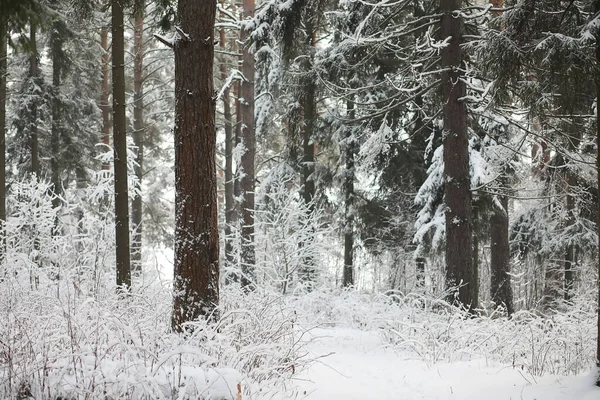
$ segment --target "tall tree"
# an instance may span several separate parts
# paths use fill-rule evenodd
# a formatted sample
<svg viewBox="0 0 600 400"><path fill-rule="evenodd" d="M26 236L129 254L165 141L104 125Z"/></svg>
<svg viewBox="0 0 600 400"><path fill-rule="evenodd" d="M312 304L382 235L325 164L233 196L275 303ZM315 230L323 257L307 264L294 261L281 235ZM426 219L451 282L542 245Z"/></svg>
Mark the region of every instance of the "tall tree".
<svg viewBox="0 0 600 400"><path fill-rule="evenodd" d="M343 287L350 287L354 285L354 269L353 265L354 245L354 198L355 164L356 142L355 132L351 127L347 127L344 148L345 166L343 186L345 208L344 213L344 259L343 282ZM347 101L347 108L348 118L351 120L355 118L354 105L352 101Z"/></svg>
<svg viewBox="0 0 600 400"><path fill-rule="evenodd" d="M597 333L596 356L596 386L600 386L600 201L597 202L598 211L596 223L596 230L598 241L597 268L597 283L598 295L597 318ZM600 107L596 106L596 164L597 186L600 191ZM600 29L595 32L596 45L595 43L596 69L596 102L600 97ZM600 0L596 0L594 4L594 10L596 14L600 13Z"/></svg>
<svg viewBox="0 0 600 400"><path fill-rule="evenodd" d="M225 142L225 225L224 231L225 239L225 258L226 266L230 268L234 266L233 251L232 225L235 204L234 201L234 186L233 163L233 148L234 142L231 103L231 94L230 85L226 86L223 92L223 111ZM227 48L227 39L225 30L222 26L220 30L220 47L225 52ZM226 63L222 62L220 66L221 79L225 84L228 72ZM224 0L220 5L224 8ZM235 48L235 40L231 49Z"/></svg>
<svg viewBox="0 0 600 400"><path fill-rule="evenodd" d="M36 101L32 101L30 111L31 115L30 116L31 123L29 127L29 134L31 157L31 161L30 172L39 178L40 174L39 153L39 144L37 118L38 118L38 104ZM36 37L37 25L36 21L31 21L30 26L30 35L29 39L31 48L29 58L29 78L34 86L39 82L39 72L38 63L39 63Z"/></svg>
<svg viewBox="0 0 600 400"><path fill-rule="evenodd" d="M124 37L124 0L112 0L112 17L111 21L112 41L112 71L113 93L113 132L114 166L115 210L116 252L117 273L116 277L117 287L128 290L131 285L130 252L129 221L127 158L125 84Z"/></svg>
<svg viewBox="0 0 600 400"><path fill-rule="evenodd" d="M60 163L61 152L60 145L63 127L61 89L61 79L65 74L66 58L63 46L67 31L64 21L57 17L52 22L50 35L51 43L52 75L52 96L51 107L52 119L50 144L51 156L50 162L51 182L55 196L53 198L53 207L57 209L60 205L60 198L62 189ZM57 7L57 2L53 1L53 6ZM57 217L56 223L59 222Z"/></svg>
<svg viewBox="0 0 600 400"><path fill-rule="evenodd" d="M510 261L509 230L508 232L509 222L508 197L499 194L498 202L495 206L490 219L490 242L491 258L490 262L491 268L491 299L498 305L503 304L508 314L512 314L514 310L513 305L513 299L510 275Z"/></svg>
<svg viewBox="0 0 600 400"><path fill-rule="evenodd" d="M458 301L468 308L472 306L473 269L472 248L472 204L470 186L469 147L467 123L467 105L463 99L467 93L464 78L463 51L462 47L463 23L461 15L461 0L441 0L441 40L448 40L448 45L441 50L441 58L443 69L442 76L444 137L443 142L444 176L445 188L444 198L445 204L446 238L446 274L448 286L458 285Z"/></svg>
<svg viewBox="0 0 600 400"><path fill-rule="evenodd" d="M133 230L132 245L132 270L136 273L140 273L142 268L142 194L141 194L143 174L144 148L144 142L145 130L143 92L143 64L144 46L143 37L145 0L136 0L134 7L134 100L133 143L137 150L135 172L138 181L139 189L135 194L132 203L132 226Z"/></svg>
<svg viewBox="0 0 600 400"><path fill-rule="evenodd" d="M217 185L215 160L216 152L215 105L213 88L214 34L216 1L179 0L177 11L180 24L178 29L179 35L173 46L175 55L175 86L176 98L175 121L175 205L176 213L174 279L174 296L172 322L173 330L182 332L185 323L202 316L207 317L212 316L219 302L219 246L217 212Z"/></svg>
<svg viewBox="0 0 600 400"><path fill-rule="evenodd" d="M109 32L107 28L102 28L100 33L101 45L103 51L101 59L102 65L102 76L99 107L102 113L102 142L107 148L110 144L110 132L111 128L110 113L111 108L109 103L110 91L110 57L108 36ZM102 167L104 169L108 169L111 167L105 162Z"/></svg>
<svg viewBox="0 0 600 400"><path fill-rule="evenodd" d="M241 262L242 270L241 285L246 288L252 287L254 279L255 256L254 237L255 182L255 167L256 139L254 115L254 81L255 77L254 56L250 51L249 43L246 43L249 36L247 29L242 26L241 33L241 42L245 44L242 49L242 71L244 78L241 84L241 138L244 149L240 162L242 173L240 179L240 186L242 197L240 206L241 216ZM254 19L255 5L254 0L243 0L243 16L245 20Z"/></svg>
<svg viewBox="0 0 600 400"><path fill-rule="evenodd" d="M6 102L7 92L7 52L8 30L8 24L4 13L0 18L0 224L6 223L6 134ZM4 258L5 246L5 236L2 230L0 241L0 256Z"/></svg>

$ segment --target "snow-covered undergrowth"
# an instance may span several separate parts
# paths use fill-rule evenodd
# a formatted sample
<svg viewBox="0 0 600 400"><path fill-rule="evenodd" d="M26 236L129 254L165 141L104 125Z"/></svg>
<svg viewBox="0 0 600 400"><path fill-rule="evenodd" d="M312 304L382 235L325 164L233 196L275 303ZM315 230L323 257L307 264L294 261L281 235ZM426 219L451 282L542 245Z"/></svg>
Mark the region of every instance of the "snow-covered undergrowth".
<svg viewBox="0 0 600 400"><path fill-rule="evenodd" d="M170 329L172 284L149 271L134 278L131 295L119 296L115 286L113 221L108 213L102 214L102 204L89 198L103 198L104 194L79 193L79 198L66 198L60 216L60 230L54 229L57 213L53 206L48 183L31 181L16 182L9 198L9 217L6 226L7 242L0 274L0 399L238 399L269 398L274 395L293 398L297 392L291 377L305 367L301 330L296 324L296 314L285 298L261 289L247 295L230 285L222 288L217 323L195 322L187 335L173 334Z"/></svg>
<svg viewBox="0 0 600 400"><path fill-rule="evenodd" d="M410 354L415 358L429 363L465 361L476 359L485 359L522 369L533 375L553 374L558 375L578 374L589 370L594 364L596 336L596 308L593 300L580 299L566 311L547 316L540 316L537 312L519 311L510 319L497 314L473 317L441 300L411 294L406 296L399 294L377 295L346 291L312 293L298 300L305 315L318 325L324 326L333 325L357 328L364 330L379 330L385 341L394 350Z"/></svg>
<svg viewBox="0 0 600 400"><path fill-rule="evenodd" d="M0 285L0 341L0 398L24 398L30 395L34 398L122 398L235 399L240 391L244 399L263 398L272 393L293 395L295 390L289 378L303 368L301 341L296 334L294 313L281 299L262 293L242 295L226 288L222 294L221 317L215 325L203 321L195 322L191 335L170 334L170 291L155 284L140 288L127 298L110 295L100 299L86 296L64 280L52 284L40 276L39 288L34 291L12 279L6 279Z"/></svg>

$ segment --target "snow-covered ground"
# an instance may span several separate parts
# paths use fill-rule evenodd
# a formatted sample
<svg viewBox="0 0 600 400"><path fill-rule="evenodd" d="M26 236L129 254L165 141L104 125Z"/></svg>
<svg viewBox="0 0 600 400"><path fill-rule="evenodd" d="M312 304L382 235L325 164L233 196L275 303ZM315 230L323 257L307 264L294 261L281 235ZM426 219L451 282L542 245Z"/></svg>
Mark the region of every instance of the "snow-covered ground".
<svg viewBox="0 0 600 400"><path fill-rule="evenodd" d="M345 328L321 328L311 331L312 339L308 347L309 356L318 359L300 378L299 385L304 393L301 397L307 400L368 400L372 399L425 400L459 399L464 400L600 400L600 388L594 387L592 374L572 377L554 376L535 377L520 369L480 359L450 363L438 363L430 365L407 354L397 353L383 342L379 332Z"/></svg>

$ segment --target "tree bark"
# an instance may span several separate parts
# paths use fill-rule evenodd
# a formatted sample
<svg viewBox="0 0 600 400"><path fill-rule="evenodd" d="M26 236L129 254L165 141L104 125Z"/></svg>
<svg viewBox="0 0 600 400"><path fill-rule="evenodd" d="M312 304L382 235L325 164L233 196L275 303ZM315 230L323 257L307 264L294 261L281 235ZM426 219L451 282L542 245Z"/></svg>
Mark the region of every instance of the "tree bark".
<svg viewBox="0 0 600 400"><path fill-rule="evenodd" d="M472 297L473 299L472 304L472 308L478 308L479 306L479 245L479 239L476 233L473 236L473 277L472 282L474 282L473 289ZM479 214L477 206L473 206L473 220L474 232L478 232Z"/></svg>
<svg viewBox="0 0 600 400"><path fill-rule="evenodd" d="M60 89L62 71L63 43L60 22L56 20L52 22L51 45L51 53L53 73L52 86L53 86L52 109L51 142L51 157L50 161L51 173L51 182L53 187L54 197L52 202L54 208L58 208L60 204L61 186L59 158L60 160L60 147L62 120L61 110ZM58 228L58 217L55 222L55 228Z"/></svg>
<svg viewBox="0 0 600 400"><path fill-rule="evenodd" d="M596 226L598 242L597 269L597 283L596 285L598 290L597 319L597 333L596 356L596 386L600 386L600 200L597 205L598 207ZM600 107L596 106L596 133L597 157L596 162L597 184L598 189L600 190ZM600 34L596 33L596 102L600 97ZM596 0L594 8L596 13L600 12L600 1Z"/></svg>
<svg viewBox="0 0 600 400"><path fill-rule="evenodd" d="M499 196L503 210L494 210L490 220L491 275L491 299L498 305L504 305L509 316L514 312L513 303L513 296L510 275L510 258L509 235L508 229L509 227L508 198L505 196Z"/></svg>
<svg viewBox="0 0 600 400"><path fill-rule="evenodd" d="M131 283L130 256L129 219L127 159L125 96L124 27L123 0L112 0L112 67L113 89L113 132L114 166L115 212L116 253L117 273L116 280L119 290L129 290Z"/></svg>
<svg viewBox="0 0 600 400"><path fill-rule="evenodd" d="M446 244L446 285L450 288L458 286L457 300L469 309L473 304L472 224L472 201L471 197L467 121L467 107L465 101L458 100L466 95L466 87L463 78L463 56L461 47L463 27L463 22L460 16L461 0L441 0L441 40L449 39L449 43L441 52L442 65L445 69L442 75L442 88L444 101L443 112L444 133L443 137L444 161ZM454 292L450 296L454 301Z"/></svg>
<svg viewBox="0 0 600 400"><path fill-rule="evenodd" d="M185 329L184 324L200 317L214 316L219 299L219 246L217 212L217 185L215 160L216 152L215 107L213 80L214 48L214 28L216 9L216 1L202 2L195 0L178 0L178 11L181 31L185 34L175 42L175 83L176 97L175 120L175 158L176 192L175 205L176 217L174 278L174 296L172 320L172 330L180 332Z"/></svg>
<svg viewBox="0 0 600 400"><path fill-rule="evenodd" d="M102 75L101 94L99 107L102 113L102 141L107 149L110 145L110 132L111 128L110 113L110 106L109 102L110 88L109 84L110 78L109 70L110 58L108 39L108 29L102 28L100 35L101 37L101 46L103 50L102 59ZM103 163L102 168L107 171L111 166L107 163Z"/></svg>
<svg viewBox="0 0 600 400"><path fill-rule="evenodd" d="M229 86L224 90L223 97L224 123L225 139L225 226L224 230L225 238L225 259L226 265L229 269L234 266L233 249L233 242L231 225L233 221L233 214L235 205L233 191L233 143L234 145L230 92ZM220 28L220 46L225 51L227 47L226 42L225 28ZM220 67L221 78L224 83L227 78L227 66L223 62Z"/></svg>
<svg viewBox="0 0 600 400"><path fill-rule="evenodd" d="M575 262L575 245L570 240L566 245L564 267L564 299L567 301L571 300L573 294L574 282L574 270L573 270ZM577 183L575 175L567 168L567 191L566 200L567 222L567 226L570 227L576 223L575 210L575 196L573 191Z"/></svg>
<svg viewBox="0 0 600 400"><path fill-rule="evenodd" d="M343 287L354 287L353 249L354 243L354 208L354 191L355 169L354 161L355 155L355 140L352 129L349 126L346 131L345 144L345 166L343 187L345 199L344 248L344 260L343 283ZM347 106L349 120L354 119L355 115L353 102L348 101Z"/></svg>
<svg viewBox="0 0 600 400"><path fill-rule="evenodd" d="M240 180L240 186L242 197L240 208L242 218L241 235L241 266L242 270L241 283L242 287L250 289L254 286L255 264L254 231L255 185L255 161L256 143L254 113L254 55L250 53L247 41L249 39L248 32L242 28L240 40L243 45L242 53L242 72L245 78L241 84L241 115L242 119L241 130L242 143L245 149L241 157L241 166L242 172ZM243 16L245 20L254 18L255 0L243 0Z"/></svg>
<svg viewBox="0 0 600 400"><path fill-rule="evenodd" d="M3 228L6 221L6 171L5 167L6 163L6 148L5 144L6 134L6 99L7 95L6 91L7 87L7 47L8 35L7 22L0 15L0 224L2 224L0 234L0 261L3 260L6 248L6 236Z"/></svg>
<svg viewBox="0 0 600 400"><path fill-rule="evenodd" d="M140 274L142 271L142 196L141 192L142 188L144 153L144 142L145 128L143 94L143 57L144 53L143 42L144 16L144 0L136 0L134 14L134 100L133 144L137 149L135 173L138 181L139 189L134 196L132 203L132 228L133 232L132 243L132 270L134 274Z"/></svg>
<svg viewBox="0 0 600 400"><path fill-rule="evenodd" d="M40 175L39 152L38 130L37 123L37 116L38 112L37 107L37 100L33 100L32 104L31 113L30 139L31 153L31 173L36 175L39 180ZM32 21L30 24L30 40L32 48L29 60L29 76L32 81L37 82L39 74L38 65L38 56L36 34L36 23Z"/></svg>
<svg viewBox="0 0 600 400"><path fill-rule="evenodd" d="M419 289L423 290L425 287L425 258L421 257L417 257L415 261L416 267L416 287Z"/></svg>
<svg viewBox="0 0 600 400"><path fill-rule="evenodd" d="M304 83L302 145L303 150L302 167L302 185L303 189L302 193L304 202L308 207L309 219L314 211L315 184L314 180L315 162L314 129L317 116L316 101L316 86L311 76L307 77ZM314 257L310 254L306 254L303 258L303 264L299 272L299 279L304 282L308 290L312 290L315 278L315 262ZM309 47L315 47L316 42L315 33L315 29L310 18L306 23L305 31ZM312 56L307 56L304 71L305 74L310 74L313 66L313 61ZM306 242L313 238L303 239ZM306 243L300 243L303 247Z"/></svg>

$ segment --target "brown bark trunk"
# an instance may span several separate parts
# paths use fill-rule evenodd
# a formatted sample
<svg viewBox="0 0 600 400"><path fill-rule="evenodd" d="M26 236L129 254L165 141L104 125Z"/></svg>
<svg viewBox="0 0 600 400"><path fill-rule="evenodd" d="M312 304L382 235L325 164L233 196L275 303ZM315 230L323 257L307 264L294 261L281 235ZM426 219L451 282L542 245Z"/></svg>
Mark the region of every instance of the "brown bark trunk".
<svg viewBox="0 0 600 400"><path fill-rule="evenodd" d="M241 111L242 123L241 128L242 142L245 150L241 157L241 163L242 175L240 181L240 186L242 197L240 208L242 218L241 235L241 262L242 272L241 283L243 288L250 288L254 287L255 263L254 232L255 184L255 159L256 145L254 111L254 56L250 53L247 41L249 33L242 28L240 40L243 44L242 55L242 72L245 78L241 85L241 96L243 100L241 104ZM250 19L254 17L254 0L243 0L243 19Z"/></svg>
<svg viewBox="0 0 600 400"><path fill-rule="evenodd" d="M504 305L509 316L514 312L513 303L513 297L510 274L510 258L509 235L508 229L509 227L508 198L505 196L499 196L503 210L494 210L490 220L490 234L491 266L491 299L498 305Z"/></svg>
<svg viewBox="0 0 600 400"><path fill-rule="evenodd" d="M116 250L117 276L116 282L120 290L128 290L131 285L130 254L129 219L127 160L125 97L124 43L124 27L123 0L112 0L112 50L113 104L113 132L114 166L115 212Z"/></svg>
<svg viewBox="0 0 600 400"><path fill-rule="evenodd" d="M225 226L224 230L225 238L225 258L226 266L230 268L234 266L233 251L233 242L231 225L233 221L234 202L233 189L233 133L232 118L230 96L230 88L225 88L223 96L224 124L225 138ZM220 45L223 50L227 49L225 31L222 27L220 30ZM223 62L220 67L221 78L224 83L227 78L227 66Z"/></svg>
<svg viewBox="0 0 600 400"><path fill-rule="evenodd" d="M596 222L597 235L599 243L598 242L597 269L597 283L596 285L598 290L597 321L597 334L596 357L597 368L596 375L596 386L600 386L600 200L598 203L598 218ZM600 107L596 106L596 130L597 157L596 161L597 183L597 187L600 192ZM597 34L596 39L596 101L598 102L600 98L600 34ZM596 13L600 11L600 1L596 0L594 9Z"/></svg>
<svg viewBox="0 0 600 400"><path fill-rule="evenodd" d="M564 299L568 301L572 298L574 283L574 275L575 253L575 245L570 241L566 246L565 252L564 271ZM567 185L568 183L566 200L567 222L567 226L570 227L576 223L575 210L575 196L573 191L577 183L575 176L570 170L567 170Z"/></svg>
<svg viewBox="0 0 600 400"><path fill-rule="evenodd" d="M442 74L444 135L443 139L444 153L445 196L446 248L446 283L448 287L459 286L457 300L469 309L473 304L472 231L472 219L467 122L467 110L466 103L458 99L466 95L466 89L461 68L464 68L461 45L463 28L462 18L455 13L460 13L461 0L441 0L441 10L444 14L441 19L441 40L450 38L449 43L441 52L442 65L446 69Z"/></svg>
<svg viewBox="0 0 600 400"><path fill-rule="evenodd" d="M310 76L305 83L304 89L303 120L302 140L303 144L302 174L303 198L305 203L309 208L309 215L314 212L315 181L314 183L315 161L314 131L315 121L317 116L316 101L316 86ZM303 261L303 265L299 273L300 280L304 282L308 290L311 290L314 284L315 276L315 261L313 256L309 254L304 256ZM306 36L311 47L315 47L315 30L310 19L306 24ZM307 57L304 73L308 73L311 71L313 62L312 57ZM304 242L299 245L303 246ZM313 240L309 238L305 240Z"/></svg>
<svg viewBox="0 0 600 400"><path fill-rule="evenodd" d="M6 223L6 172L5 168L6 160L6 148L5 144L6 132L6 99L7 77L7 22L0 16L0 225ZM6 237L3 229L0 234L0 261L3 259L5 252Z"/></svg>
<svg viewBox="0 0 600 400"><path fill-rule="evenodd" d="M134 102L133 143L137 148L135 173L139 184L139 192L136 193L132 202L132 227L133 231L132 236L132 272L139 275L142 271L142 197L141 192L142 188L144 153L144 139L145 131L143 93L143 57L144 53L143 42L144 16L144 0L137 0L135 5L134 38Z"/></svg>
<svg viewBox="0 0 600 400"><path fill-rule="evenodd" d="M32 102L31 118L33 122L30 128L31 158L31 173L36 175L39 180L40 175L39 154L38 127L37 129L37 104L35 100ZM36 24L31 21L30 28L30 39L32 48L29 60L29 77L36 82L39 75L38 64L38 57L36 35Z"/></svg>
<svg viewBox="0 0 600 400"><path fill-rule="evenodd" d="M353 250L354 240L353 230L354 232L354 212L353 208L354 198L354 186L355 172L354 167L355 145L355 140L352 129L348 127L345 140L345 172L343 185L345 200L345 215L344 238L344 260L343 283L344 288L354 286ZM349 101L347 104L348 114L348 119L351 120L355 117L353 102Z"/></svg>
<svg viewBox="0 0 600 400"><path fill-rule="evenodd" d="M472 289L473 289L472 298L472 308L479 308L479 239L476 233L473 236L473 278L472 282L474 282ZM478 231L479 214L478 210L475 205L473 208L473 220L474 232Z"/></svg>
<svg viewBox="0 0 600 400"><path fill-rule="evenodd" d="M421 289L425 288L425 258L421 257L417 257L415 261L416 265L416 287Z"/></svg>
<svg viewBox="0 0 600 400"><path fill-rule="evenodd" d="M51 180L55 197L53 199L53 207L57 209L60 205L61 186L59 161L60 153L61 121L62 119L61 111L60 94L60 85L62 70L61 55L62 57L62 39L59 34L60 30L60 22L54 21L52 25L53 31L51 36L52 40L51 47L52 51L51 55L53 63L53 78L52 82L54 93L52 100L52 114L51 137L51 158L50 162L51 170ZM58 226L58 217L54 224L56 229Z"/></svg>
<svg viewBox="0 0 600 400"><path fill-rule="evenodd" d="M102 74L101 95L99 107L102 112L102 141L106 146L105 150L110 144L110 133L111 127L110 112L111 108L109 102L110 89L109 82L110 78L109 73L110 57L108 39L108 29L102 28L100 35L101 35L101 46L103 50L102 59ZM102 168L108 170L111 166L107 163L103 163Z"/></svg>
<svg viewBox="0 0 600 400"><path fill-rule="evenodd" d="M186 323L202 316L209 317L214 313L219 301L219 252L217 210L217 201L215 107L213 87L214 33L216 2L200 2L196 0L178 0L178 10L180 29L186 34L175 43L175 80L176 100L175 119L176 223L175 240L174 295L172 322L173 330L182 332Z"/></svg>

